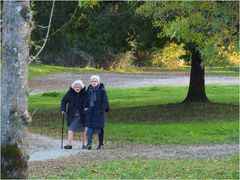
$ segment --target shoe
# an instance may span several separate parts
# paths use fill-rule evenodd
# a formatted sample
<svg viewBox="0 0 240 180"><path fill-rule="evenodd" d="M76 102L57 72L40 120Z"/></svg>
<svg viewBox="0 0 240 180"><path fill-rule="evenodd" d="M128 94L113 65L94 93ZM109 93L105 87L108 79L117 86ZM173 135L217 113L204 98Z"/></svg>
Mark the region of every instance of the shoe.
<svg viewBox="0 0 240 180"><path fill-rule="evenodd" d="M63 149L72 149L72 145L67 145L63 147L65 148Z"/></svg>
<svg viewBox="0 0 240 180"><path fill-rule="evenodd" d="M99 150L104 149L104 144L102 144L98 146L97 149Z"/></svg>
<svg viewBox="0 0 240 180"><path fill-rule="evenodd" d="M84 146L83 144L82 149L87 149L88 148L85 144Z"/></svg>
<svg viewBox="0 0 240 180"><path fill-rule="evenodd" d="M87 147L88 150L91 150L92 149L92 145L90 144L88 144Z"/></svg>

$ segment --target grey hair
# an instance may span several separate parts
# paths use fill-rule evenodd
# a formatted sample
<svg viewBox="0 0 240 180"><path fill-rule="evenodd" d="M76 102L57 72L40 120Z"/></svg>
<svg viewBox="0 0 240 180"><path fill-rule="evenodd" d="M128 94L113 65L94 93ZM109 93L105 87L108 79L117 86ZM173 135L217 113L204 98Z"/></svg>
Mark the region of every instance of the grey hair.
<svg viewBox="0 0 240 180"><path fill-rule="evenodd" d="M98 80L96 81L100 82L100 77L97 75L93 75L90 77L90 81L94 80Z"/></svg>
<svg viewBox="0 0 240 180"><path fill-rule="evenodd" d="M85 86L81 80L76 80L72 83L71 88L74 88L75 85L79 84L82 90Z"/></svg>

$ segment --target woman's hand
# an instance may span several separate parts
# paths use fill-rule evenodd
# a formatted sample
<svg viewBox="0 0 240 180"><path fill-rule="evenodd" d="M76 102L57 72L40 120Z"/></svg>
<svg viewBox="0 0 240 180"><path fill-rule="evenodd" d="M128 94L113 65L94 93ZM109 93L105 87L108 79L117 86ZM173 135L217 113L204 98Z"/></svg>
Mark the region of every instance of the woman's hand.
<svg viewBox="0 0 240 180"><path fill-rule="evenodd" d="M60 114L65 115L65 112L63 111L60 112L62 113Z"/></svg>

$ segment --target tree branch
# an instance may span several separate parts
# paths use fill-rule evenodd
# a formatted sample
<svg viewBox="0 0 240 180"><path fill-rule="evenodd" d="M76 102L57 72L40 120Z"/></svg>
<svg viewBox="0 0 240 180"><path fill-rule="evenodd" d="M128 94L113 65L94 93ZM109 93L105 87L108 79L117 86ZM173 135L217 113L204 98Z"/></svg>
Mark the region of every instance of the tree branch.
<svg viewBox="0 0 240 180"><path fill-rule="evenodd" d="M48 39L49 34L51 25L52 18L54 9L55 1L56 0L53 0L53 2L50 16L49 21L48 28L46 36L44 40L44 42L41 48L35 56L31 56L29 59L29 63L38 57L39 55L42 51L45 46Z"/></svg>

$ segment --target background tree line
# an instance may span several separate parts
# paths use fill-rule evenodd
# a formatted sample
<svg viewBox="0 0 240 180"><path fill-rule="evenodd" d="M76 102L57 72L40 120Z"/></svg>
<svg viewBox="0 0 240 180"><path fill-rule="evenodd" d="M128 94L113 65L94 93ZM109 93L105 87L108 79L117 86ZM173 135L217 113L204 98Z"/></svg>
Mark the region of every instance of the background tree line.
<svg viewBox="0 0 240 180"><path fill-rule="evenodd" d="M236 43L238 38L238 2L159 2L95 1L85 3L76 1L57 1L55 5L50 35L46 47L40 56L40 60L44 63L68 66L115 68L125 68L130 65L141 66L159 66L172 68L182 66L184 61L190 61L192 52L194 46L201 50L205 65L225 65L231 63L238 64L237 60L239 56ZM35 28L32 34L32 45L31 53L33 54L42 43L45 36L47 27L43 28L42 26L47 26L51 9L52 2L46 1L37 1L32 3L32 8L35 13ZM200 44L196 47L194 44Z"/></svg>
<svg viewBox="0 0 240 180"><path fill-rule="evenodd" d="M140 66L154 66L177 67L183 65L183 61L180 57L189 55L181 43L178 45L169 41L169 39L164 37L158 38L161 28L155 27L152 23L152 18L141 15L135 11L144 4L141 2L100 2L92 8L88 6L79 6L79 1L72 1L68 2L62 1L57 1L55 5L55 10L53 16L50 35L46 46L40 56L40 60L44 63L51 64L69 66L115 68L124 69L131 65ZM32 33L32 39L33 45L30 53L34 54L42 43L46 33L46 29L41 26L47 26L51 9L52 3L47 1L33 2L32 6L35 13L34 19L36 27Z"/></svg>

